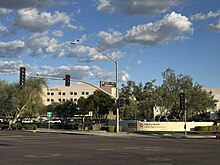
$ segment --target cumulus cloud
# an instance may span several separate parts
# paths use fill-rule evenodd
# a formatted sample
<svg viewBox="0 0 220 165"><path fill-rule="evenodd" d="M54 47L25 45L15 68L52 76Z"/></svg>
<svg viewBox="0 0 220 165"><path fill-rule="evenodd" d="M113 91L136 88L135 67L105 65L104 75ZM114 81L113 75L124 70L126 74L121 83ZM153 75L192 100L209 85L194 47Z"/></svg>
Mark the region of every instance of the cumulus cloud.
<svg viewBox="0 0 220 165"><path fill-rule="evenodd" d="M174 12L167 14L164 18L164 19L157 21L153 23L149 23L142 25L134 26L129 30L127 32L125 36L127 42L138 43L146 45L152 45L165 42L171 40L176 40L179 36L183 36L184 33L191 32L193 31L192 24L187 17L181 15Z"/></svg>
<svg viewBox="0 0 220 165"><path fill-rule="evenodd" d="M218 22L211 24L208 26L209 29L217 32L220 32L220 20L219 18Z"/></svg>
<svg viewBox="0 0 220 165"><path fill-rule="evenodd" d="M25 48L25 44L24 41L18 40L13 40L15 41L5 42L0 42L0 58L17 58L24 49Z"/></svg>
<svg viewBox="0 0 220 165"><path fill-rule="evenodd" d="M69 57L76 58L79 60L77 61L84 62L101 61L103 61L109 60L106 56L99 52L94 48L87 46L83 45L80 45L76 46L72 46L66 56ZM105 54L116 60L117 59L122 58L120 57L124 56L124 53L119 51L118 51L108 54L106 51Z"/></svg>
<svg viewBox="0 0 220 165"><path fill-rule="evenodd" d="M34 8L42 8L55 5L57 4L58 5L65 4L65 2L64 1L60 2L59 0L0 0L0 8L10 9L14 9L18 10L16 9L31 8L29 7Z"/></svg>
<svg viewBox="0 0 220 165"><path fill-rule="evenodd" d="M129 16L132 15L151 15L159 13L163 13L169 10L170 8L179 4L178 0L119 0L98 0L97 10L99 11L110 12L119 12Z"/></svg>
<svg viewBox="0 0 220 165"><path fill-rule="evenodd" d="M123 34L119 32L112 29L108 30L111 32L100 31L98 34L99 40L99 47L104 50L111 48L119 48L123 46L124 45L123 38Z"/></svg>
<svg viewBox="0 0 220 165"><path fill-rule="evenodd" d="M206 14L200 13L196 13L196 14L191 16L190 19L190 20L195 21L204 20L212 18L216 18L216 17L220 16L220 10L218 10L215 12L211 11Z"/></svg>
<svg viewBox="0 0 220 165"><path fill-rule="evenodd" d="M87 78L94 79L92 78L97 78L101 69L100 67L96 66L65 66L55 67L47 66L44 66L40 67L34 68L36 73L39 75L44 75L56 77L60 77L60 78L64 77L65 74L70 74L71 78L74 79L81 80Z"/></svg>
<svg viewBox="0 0 220 165"><path fill-rule="evenodd" d="M123 71L120 73L121 81L124 82L125 82L129 80L130 79L130 75L125 71Z"/></svg>
<svg viewBox="0 0 220 165"><path fill-rule="evenodd" d="M0 8L0 16L3 15L5 15L11 12L11 10L2 8Z"/></svg>
<svg viewBox="0 0 220 165"><path fill-rule="evenodd" d="M0 74L14 74L18 73L18 68L21 66L22 62L20 61L0 61Z"/></svg>
<svg viewBox="0 0 220 165"><path fill-rule="evenodd" d="M106 32L102 31L98 33L99 41L99 47L103 48L105 51L105 49L116 48L120 48L126 45L126 43L136 43L144 45L150 45L161 44L165 42L167 42L171 40L185 40L190 38L186 35L189 33L193 32L192 22L185 16L182 15L174 12L169 13L171 14L164 15L166 16L162 19L155 22L152 22L141 25L134 26L126 32L124 33L116 31L112 29L110 31Z"/></svg>
<svg viewBox="0 0 220 165"><path fill-rule="evenodd" d="M18 11L18 17L15 21L14 26L17 27L25 29L31 32L40 32L44 31L49 27L56 24L60 24L71 28L73 29L77 29L77 27L71 24L69 16L62 12L58 12L58 11L53 14L49 12L40 12L36 9L34 8L25 8L27 9L22 9Z"/></svg>

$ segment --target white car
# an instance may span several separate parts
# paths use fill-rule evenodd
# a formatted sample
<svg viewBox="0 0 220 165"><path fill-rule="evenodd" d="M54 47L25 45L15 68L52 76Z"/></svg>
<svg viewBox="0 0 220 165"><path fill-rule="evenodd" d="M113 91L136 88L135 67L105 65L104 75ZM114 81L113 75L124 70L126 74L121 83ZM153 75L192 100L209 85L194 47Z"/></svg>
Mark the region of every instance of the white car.
<svg viewBox="0 0 220 165"><path fill-rule="evenodd" d="M22 120L22 123L33 123L33 120L29 119L26 119Z"/></svg>
<svg viewBox="0 0 220 165"><path fill-rule="evenodd" d="M47 122L51 123L61 123L61 120L57 119L54 119Z"/></svg>

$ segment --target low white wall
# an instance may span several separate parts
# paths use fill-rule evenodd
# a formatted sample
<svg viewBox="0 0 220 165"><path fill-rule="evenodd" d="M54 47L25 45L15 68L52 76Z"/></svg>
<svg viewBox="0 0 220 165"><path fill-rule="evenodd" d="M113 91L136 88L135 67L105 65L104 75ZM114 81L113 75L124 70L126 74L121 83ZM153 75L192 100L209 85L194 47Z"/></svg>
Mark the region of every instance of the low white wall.
<svg viewBox="0 0 220 165"><path fill-rule="evenodd" d="M122 125L123 131L185 131L184 127L185 123L186 122L145 122L133 120L124 120L119 122L121 127ZM211 126L215 123L213 122L187 122L186 125L186 130L189 131L193 131L196 126ZM115 120L109 120L108 123L108 125L115 125Z"/></svg>
<svg viewBox="0 0 220 165"><path fill-rule="evenodd" d="M185 122L145 122L137 121L137 130L140 131L185 131L184 127L185 123ZM186 122L186 129L188 131L192 131L197 126L211 126L215 123L211 122Z"/></svg>

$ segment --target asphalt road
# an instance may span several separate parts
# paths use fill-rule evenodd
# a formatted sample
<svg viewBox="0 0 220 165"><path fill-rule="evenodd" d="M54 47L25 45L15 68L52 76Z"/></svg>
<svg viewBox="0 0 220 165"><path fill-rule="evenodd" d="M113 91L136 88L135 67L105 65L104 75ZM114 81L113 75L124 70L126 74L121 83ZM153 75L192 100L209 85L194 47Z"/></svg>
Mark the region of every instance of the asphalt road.
<svg viewBox="0 0 220 165"><path fill-rule="evenodd" d="M146 137L113 136L115 137L105 136L79 135L44 133L4 131L0 130L0 165L192 165L220 165L220 140L214 139L181 139L154 137L156 138Z"/></svg>

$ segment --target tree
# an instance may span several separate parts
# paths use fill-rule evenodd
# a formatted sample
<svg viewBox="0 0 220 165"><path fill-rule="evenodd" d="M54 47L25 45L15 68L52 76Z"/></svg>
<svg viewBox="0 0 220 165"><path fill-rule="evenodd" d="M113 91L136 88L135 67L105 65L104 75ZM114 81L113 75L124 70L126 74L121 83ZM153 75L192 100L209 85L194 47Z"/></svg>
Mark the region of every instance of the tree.
<svg viewBox="0 0 220 165"><path fill-rule="evenodd" d="M115 101L108 95L101 91L97 90L96 90L93 95L90 95L86 100L87 106L87 110L89 111L93 111L93 113L99 121L100 123L101 119L106 119L108 114L110 110L115 109Z"/></svg>
<svg viewBox="0 0 220 165"><path fill-rule="evenodd" d="M3 118L7 118L13 115L14 106L15 98L15 94L16 88L14 84L9 84L5 81L0 81L0 94L1 92L0 99L0 117Z"/></svg>
<svg viewBox="0 0 220 165"><path fill-rule="evenodd" d="M162 85L158 87L157 92L158 93L157 106L159 106L163 107L167 111L165 115L169 114L168 115L179 119L183 119L183 116L184 112L180 110L180 106L179 95L182 91L186 94L187 108L192 114L198 113L204 113L207 109L212 108L214 108L216 100L214 100L214 96L203 89L202 90L202 86L197 83L193 84L193 80L190 76L181 74L177 75L175 73L172 69L168 68L165 72L162 73L163 79L164 79Z"/></svg>
<svg viewBox="0 0 220 165"><path fill-rule="evenodd" d="M16 108L12 110L12 113L13 119L10 120L10 124L15 123L20 116L24 116L33 117L40 114L42 109L43 109L42 94L42 87L47 84L46 83L43 79L27 79L25 84L26 85L21 87L20 85L16 84L14 84L15 88L13 97L14 97L13 107L15 107Z"/></svg>
<svg viewBox="0 0 220 165"><path fill-rule="evenodd" d="M120 91L120 99L123 99L124 101L124 105L125 106L121 107L121 113L123 117L123 118L132 119L137 119L140 114L140 110L139 103L141 101L142 97L142 84L136 85L137 84L133 81L128 81L126 85L124 84L122 84L122 87Z"/></svg>

